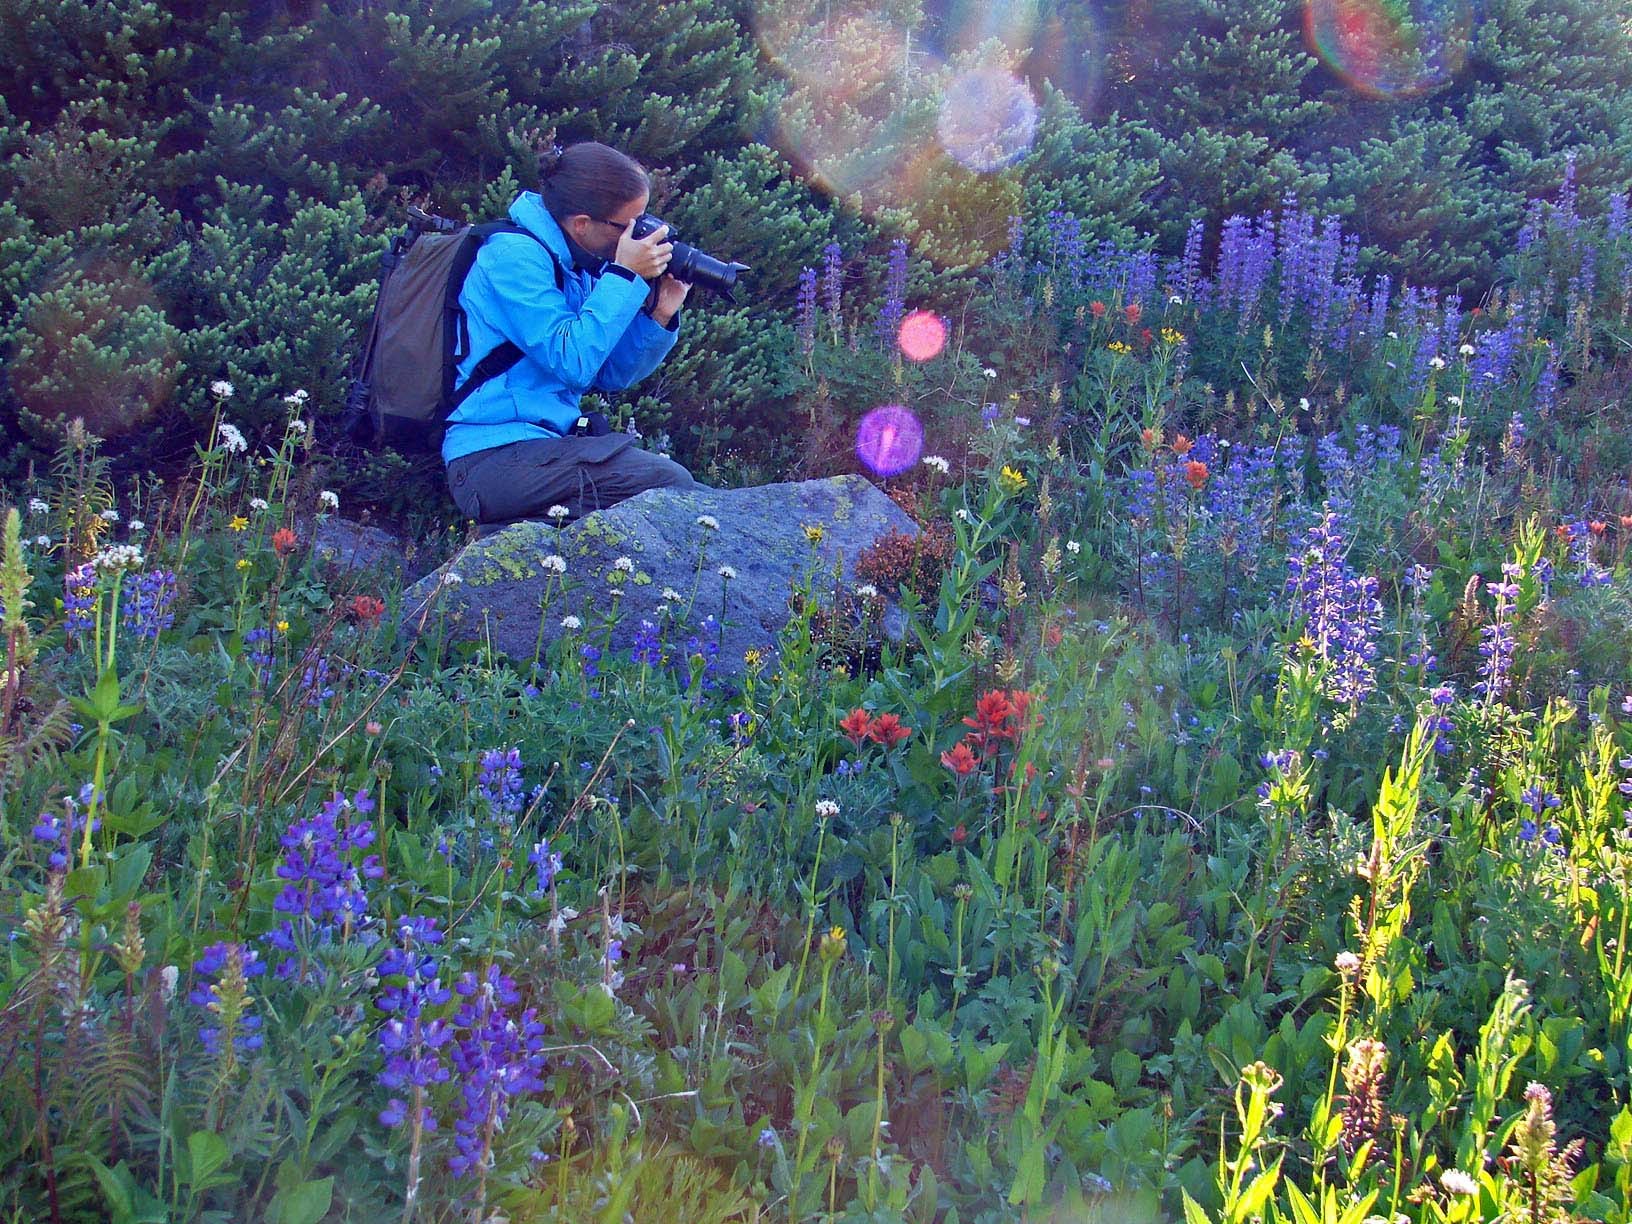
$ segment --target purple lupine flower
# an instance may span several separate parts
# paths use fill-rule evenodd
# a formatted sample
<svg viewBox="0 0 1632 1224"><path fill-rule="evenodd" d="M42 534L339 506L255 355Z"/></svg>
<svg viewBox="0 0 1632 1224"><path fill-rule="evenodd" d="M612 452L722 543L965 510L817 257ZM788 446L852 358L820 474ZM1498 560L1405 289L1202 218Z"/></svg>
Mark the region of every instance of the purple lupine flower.
<svg viewBox="0 0 1632 1224"><path fill-rule="evenodd" d="M1200 271L1205 231L1204 219L1196 218L1191 221L1188 228L1182 256L1179 286L1180 290L1187 303L1194 298L1201 275Z"/></svg>
<svg viewBox="0 0 1632 1224"><path fill-rule="evenodd" d="M580 649L579 653L583 661L583 673L586 678L595 678L599 673L598 663L602 656L600 648L586 642Z"/></svg>
<svg viewBox="0 0 1632 1224"><path fill-rule="evenodd" d="M643 618L634 636L630 651L631 661L648 666L659 666L663 661L663 654L658 625L650 620Z"/></svg>
<svg viewBox="0 0 1632 1224"><path fill-rule="evenodd" d="M1007 240L1009 252L1017 256L1022 252L1024 241L1024 218L1020 215L1010 215L1008 222Z"/></svg>
<svg viewBox="0 0 1632 1224"><path fill-rule="evenodd" d="M358 856L375 840L375 830L366 818L376 807L365 788L348 798L344 792L336 790L315 816L293 823L279 841L284 850L274 874L285 883L273 903L274 911L286 917L264 937L271 946L288 955L275 967L278 978L295 977L312 948L329 943L338 934L342 941L368 925L367 880L382 878L384 872L377 855Z"/></svg>
<svg viewBox="0 0 1632 1224"><path fill-rule="evenodd" d="M380 962L379 975L385 985L375 1003L387 1016L378 1038L385 1065L377 1080L388 1089L409 1092L421 1102L420 1126L427 1131L436 1129L434 1113L423 1103L425 1089L447 1081L450 1074L442 1052L453 1036L447 1020L425 1017L426 1010L439 1007L451 999L451 992L442 986L438 964L432 949L444 939L434 918L405 916L397 920L392 935L392 944ZM394 1128L410 1120L406 1102L393 1097L378 1117L383 1124Z"/></svg>
<svg viewBox="0 0 1632 1224"><path fill-rule="evenodd" d="M1292 613L1304 623L1304 630L1319 655L1330 663L1321 685L1330 697L1353 707L1365 698L1375 686L1376 636L1381 624L1382 610L1375 577L1355 575L1347 563L1342 521L1329 505L1318 523L1311 527L1288 557L1286 590L1292 595Z"/></svg>
<svg viewBox="0 0 1632 1224"><path fill-rule="evenodd" d="M796 334L807 357L813 352L816 334L816 313L818 274L815 268L805 267L800 272L796 311Z"/></svg>
<svg viewBox="0 0 1632 1224"><path fill-rule="evenodd" d="M330 662L327 656L308 652L302 660L300 688L306 695L303 702L310 707L318 707L334 698L336 691L330 681Z"/></svg>
<svg viewBox="0 0 1632 1224"><path fill-rule="evenodd" d="M262 1018L249 1012L254 1003L247 990L247 979L264 974L265 967L255 950L237 942L218 942L208 947L194 965L194 972L203 979L189 993L189 1001L224 1022L230 1022L233 1032L233 1047L240 1052L250 1052L262 1047ZM214 1055L221 1053L222 1023L200 1027L199 1036L207 1051Z"/></svg>
<svg viewBox="0 0 1632 1224"><path fill-rule="evenodd" d="M1593 537L1587 520L1574 520L1565 526L1570 558L1576 569L1576 580L1579 587L1598 587L1610 585L1613 573L1593 560Z"/></svg>
<svg viewBox="0 0 1632 1224"><path fill-rule="evenodd" d="M523 797L522 760L518 746L506 749L496 748L484 751L480 759L480 774L478 780L478 792L495 817L514 817L521 809Z"/></svg>
<svg viewBox="0 0 1632 1224"><path fill-rule="evenodd" d="M698 695L720 687L716 677L719 649L719 623L710 613L699 626L700 632L689 637L681 654L680 685L682 691L689 692L693 681L692 664L698 657L702 659Z"/></svg>
<svg viewBox="0 0 1632 1224"><path fill-rule="evenodd" d="M76 845L85 827L85 813L92 808L96 793L94 785L87 782L80 790L77 799L68 796L63 799L64 812L61 816L53 812L42 813L31 830L34 838L53 847L47 860L51 870L66 870L73 858ZM91 833L99 831L102 823L99 816L91 819Z"/></svg>
<svg viewBox="0 0 1632 1224"><path fill-rule="evenodd" d="M541 897L548 893L561 869L563 862L562 855L551 851L547 839L542 839L533 845L527 861L535 867L536 874L534 895Z"/></svg>
<svg viewBox="0 0 1632 1224"><path fill-rule="evenodd" d="M1537 380L1532 399L1532 403L1538 416L1545 420L1556 403L1559 384L1559 368L1556 353L1550 353Z"/></svg>
<svg viewBox="0 0 1632 1224"><path fill-rule="evenodd" d="M274 659L271 649L272 629L265 627L256 627L246 632L243 637L244 657L255 673L257 687L262 687L270 680L270 669Z"/></svg>
<svg viewBox="0 0 1632 1224"><path fill-rule="evenodd" d="M174 623L173 605L177 586L175 572L165 569L144 572L128 583L124 602L121 609L121 619L126 630L144 639L154 640L161 631L171 628Z"/></svg>
<svg viewBox="0 0 1632 1224"><path fill-rule="evenodd" d="M876 335L887 348L896 345L900 324L906 313L905 301L908 271L908 244L904 238L896 238L891 245L885 284L885 301L875 324Z"/></svg>
<svg viewBox="0 0 1632 1224"><path fill-rule="evenodd" d="M1507 380L1513 369L1516 356L1522 344L1527 324L1526 303L1520 301L1514 303L1510 314L1504 326L1481 334L1470 368L1469 393L1484 395Z"/></svg>
<svg viewBox="0 0 1632 1224"><path fill-rule="evenodd" d="M1258 799L1268 801L1276 783L1290 776L1301 762L1299 753L1291 748L1260 754L1259 765L1267 771L1271 776L1260 783L1256 789Z"/></svg>
<svg viewBox="0 0 1632 1224"><path fill-rule="evenodd" d="M493 1143L508 1116L512 1099L542 1090L544 1028L531 1007L517 1015L511 1011L520 999L513 981L492 964L482 976L466 971L454 986L462 1001L452 1021L453 1039L450 1057L459 1076L461 1107L455 1125L454 1150L448 1165L456 1179L493 1165Z"/></svg>
<svg viewBox="0 0 1632 1224"><path fill-rule="evenodd" d="M1474 689L1489 702L1500 697L1506 689L1510 676L1516 645L1514 626L1512 622L1513 602L1519 593L1519 583L1512 581L1489 583L1489 589L1495 598L1494 619L1480 630L1481 641L1478 652L1484 660L1479 669L1480 680Z"/></svg>
<svg viewBox="0 0 1632 1224"><path fill-rule="evenodd" d="M1451 735L1454 731L1454 724L1449 715L1449 709L1455 700L1455 693L1449 686L1441 685L1431 692L1431 709L1427 722L1428 729L1433 733L1432 749L1436 754L1445 755L1452 751Z"/></svg>
<svg viewBox="0 0 1632 1224"><path fill-rule="evenodd" d="M1534 814L1539 816L1543 811L1560 807L1562 800L1560 796L1547 790L1538 783L1527 788L1522 792L1520 801L1531 809Z"/></svg>
<svg viewBox="0 0 1632 1224"><path fill-rule="evenodd" d="M823 269L822 290L826 311L836 336L840 331L842 326L841 314L842 298L842 248L837 242L830 242L823 247Z"/></svg>
<svg viewBox="0 0 1632 1224"><path fill-rule="evenodd" d="M1363 333L1367 339L1375 341L1385 335L1387 328L1387 310L1392 297L1392 278L1386 274L1380 276L1374 285L1369 304L1369 312L1364 324Z"/></svg>
<svg viewBox="0 0 1632 1224"><path fill-rule="evenodd" d="M89 561L66 572L64 579L64 592L65 632L70 641L94 628L95 622L94 618L98 595L97 577L94 565Z"/></svg>

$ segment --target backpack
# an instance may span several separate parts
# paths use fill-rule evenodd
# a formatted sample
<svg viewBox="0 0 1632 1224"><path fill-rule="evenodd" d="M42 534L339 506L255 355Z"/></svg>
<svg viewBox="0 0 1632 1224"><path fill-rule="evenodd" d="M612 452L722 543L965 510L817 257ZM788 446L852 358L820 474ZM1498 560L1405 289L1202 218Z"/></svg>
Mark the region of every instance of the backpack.
<svg viewBox="0 0 1632 1224"><path fill-rule="evenodd" d="M407 450L438 450L445 420L477 389L511 369L524 355L514 343L506 341L483 357L455 391L456 368L470 353L469 328L458 298L481 244L494 234L515 233L534 239L550 257L558 290L564 288L564 272L553 252L531 232L506 220L468 225L409 208L409 225L382 254L379 294L364 345L356 361L345 411L346 433L361 445Z"/></svg>

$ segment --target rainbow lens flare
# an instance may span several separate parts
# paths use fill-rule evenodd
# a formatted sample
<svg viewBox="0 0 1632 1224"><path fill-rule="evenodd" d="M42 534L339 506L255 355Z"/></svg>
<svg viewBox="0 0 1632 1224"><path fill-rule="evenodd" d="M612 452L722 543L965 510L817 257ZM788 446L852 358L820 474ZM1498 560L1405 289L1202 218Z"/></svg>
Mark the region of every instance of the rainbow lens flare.
<svg viewBox="0 0 1632 1224"><path fill-rule="evenodd" d="M1027 84L1002 68L978 67L959 73L948 83L941 101L936 133L946 153L968 169L987 174L1015 162L1030 149L1038 127L1038 106Z"/></svg>
<svg viewBox="0 0 1632 1224"><path fill-rule="evenodd" d="M1423 93L1449 82L1465 64L1474 20L1469 0L1306 0L1304 19L1306 40L1311 51L1354 90L1376 98L1400 98Z"/></svg>

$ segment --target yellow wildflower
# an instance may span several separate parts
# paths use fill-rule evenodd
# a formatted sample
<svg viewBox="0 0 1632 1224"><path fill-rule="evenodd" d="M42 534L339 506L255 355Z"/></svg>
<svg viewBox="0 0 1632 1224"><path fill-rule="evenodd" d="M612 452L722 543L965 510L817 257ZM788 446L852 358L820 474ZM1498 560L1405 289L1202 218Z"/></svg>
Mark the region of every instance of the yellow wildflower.
<svg viewBox="0 0 1632 1224"><path fill-rule="evenodd" d="M1107 347L1112 352L1120 355L1132 352L1132 346L1124 342L1119 340L1110 342Z"/></svg>
<svg viewBox="0 0 1632 1224"><path fill-rule="evenodd" d="M236 563L236 568L240 571L248 570L251 566L251 562L246 558L239 558Z"/></svg>
<svg viewBox="0 0 1632 1224"><path fill-rule="evenodd" d="M235 532L243 532L249 525L249 520L243 516L235 515L231 519L228 525L231 530Z"/></svg>
<svg viewBox="0 0 1632 1224"><path fill-rule="evenodd" d="M289 623L286 619L276 622L276 631L281 634L286 634L289 629Z"/></svg>
<svg viewBox="0 0 1632 1224"><path fill-rule="evenodd" d="M1020 471L1005 464L1001 470L999 478L999 487L1007 495L1016 495L1023 491L1028 485L1028 480Z"/></svg>
<svg viewBox="0 0 1632 1224"><path fill-rule="evenodd" d="M750 647L744 653L744 662L749 668L758 669L763 663L764 658L763 653L760 649Z"/></svg>
<svg viewBox="0 0 1632 1224"><path fill-rule="evenodd" d="M819 524L803 524L802 529L807 540L813 545L820 544L825 534L825 528Z"/></svg>
<svg viewBox="0 0 1632 1224"><path fill-rule="evenodd" d="M843 956L846 948L846 934L843 928L838 926L833 926L822 938L820 946L820 955L823 960L829 962L835 962Z"/></svg>
<svg viewBox="0 0 1632 1224"><path fill-rule="evenodd" d="M1185 336L1180 332L1173 328L1169 327L1165 327L1160 330L1160 335L1163 341L1171 345L1176 345L1181 343L1185 340Z"/></svg>

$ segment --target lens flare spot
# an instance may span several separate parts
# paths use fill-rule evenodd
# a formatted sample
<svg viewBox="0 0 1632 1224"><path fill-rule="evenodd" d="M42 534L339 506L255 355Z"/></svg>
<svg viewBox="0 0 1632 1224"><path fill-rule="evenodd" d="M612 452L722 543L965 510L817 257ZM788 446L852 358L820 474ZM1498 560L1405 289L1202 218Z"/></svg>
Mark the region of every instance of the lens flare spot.
<svg viewBox="0 0 1632 1224"><path fill-rule="evenodd" d="M959 73L950 81L942 97L936 131L946 153L968 169L987 173L1011 164L1030 150L1038 124L1038 106L1029 86L1005 69L994 67L977 67Z"/></svg>
<svg viewBox="0 0 1632 1224"><path fill-rule="evenodd" d="M1360 94L1380 98L1408 97L1431 90L1451 80L1465 65L1473 26L1472 8L1468 0L1307 0L1304 14L1305 36L1311 52Z"/></svg>
<svg viewBox="0 0 1632 1224"><path fill-rule="evenodd" d="M923 444L923 429L918 417L909 409L899 404L889 404L871 410L862 417L857 425L856 454L861 463L876 475L883 477L893 476L912 468L918 460Z"/></svg>
<svg viewBox="0 0 1632 1224"><path fill-rule="evenodd" d="M946 339L946 324L939 316L929 311L918 310L910 313L903 318L898 331L898 344L904 356L915 362L927 361L938 355L944 347Z"/></svg>

